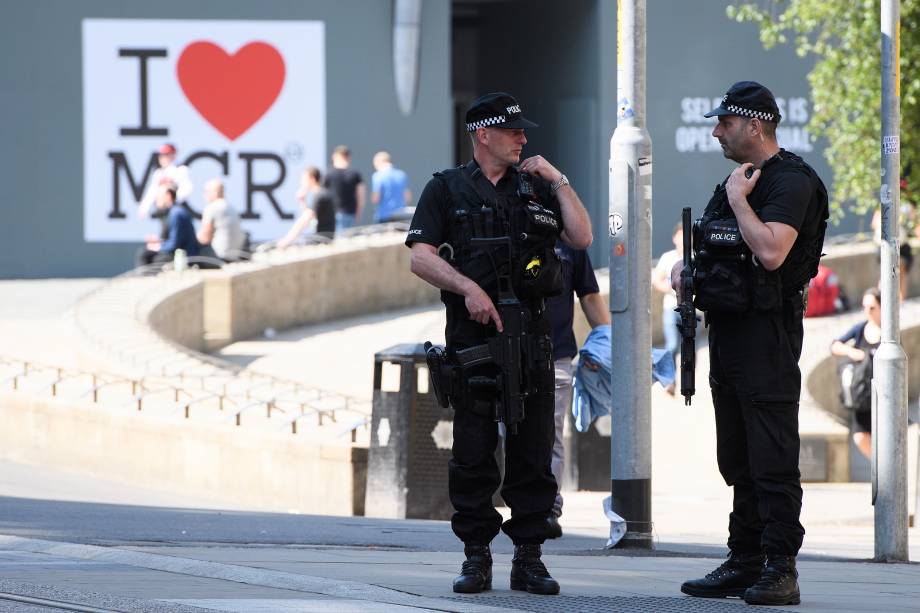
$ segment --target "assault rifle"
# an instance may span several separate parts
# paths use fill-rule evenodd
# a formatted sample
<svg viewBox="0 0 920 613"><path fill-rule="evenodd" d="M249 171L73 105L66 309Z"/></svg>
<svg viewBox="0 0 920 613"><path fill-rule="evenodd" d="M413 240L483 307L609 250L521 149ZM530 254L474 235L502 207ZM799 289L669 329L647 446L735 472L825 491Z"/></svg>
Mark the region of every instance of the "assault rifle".
<svg viewBox="0 0 920 613"><path fill-rule="evenodd" d="M694 293L692 251L692 230L691 211L690 207L684 207L682 213L683 239L683 268L681 273L680 294L681 298L676 310L681 318L678 325L682 337L680 366L681 376L681 394L685 400L685 405L690 405L695 391L695 360L696 356L695 341L696 330L698 319L693 301Z"/></svg>
<svg viewBox="0 0 920 613"><path fill-rule="evenodd" d="M475 367L490 364L497 366L499 371L495 376L476 375L464 378L468 390L486 390L494 395L494 417L505 424L511 434L517 433L517 425L525 418L525 399L537 390L534 382L529 379L535 368L540 353L537 339L526 334L525 312L513 289L511 273L514 256L511 237L505 236L493 238L472 238L471 245L492 252L493 262L495 253L504 251L508 254L507 267L497 266L498 296L496 307L503 324L503 330L483 344L455 351L449 358L442 348L426 343L425 348L434 389L442 406L448 406L450 393L444 389L454 390L463 381L462 372Z"/></svg>

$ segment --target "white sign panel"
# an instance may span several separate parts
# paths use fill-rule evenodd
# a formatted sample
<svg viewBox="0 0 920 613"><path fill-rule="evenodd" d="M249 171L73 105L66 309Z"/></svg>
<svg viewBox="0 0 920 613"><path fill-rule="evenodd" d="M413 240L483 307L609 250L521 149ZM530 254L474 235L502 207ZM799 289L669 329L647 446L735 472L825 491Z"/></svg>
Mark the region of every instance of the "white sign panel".
<svg viewBox="0 0 920 613"><path fill-rule="evenodd" d="M675 148L680 153L721 153L722 149L717 139L711 135L718 118L704 118L703 114L720 105L723 97L683 97L680 101L680 124L675 130ZM807 97L794 97L786 98L780 97L775 99L782 119L777 129L777 139L780 146L799 154L813 151L813 144L808 131L805 127L809 119L808 101Z"/></svg>
<svg viewBox="0 0 920 613"><path fill-rule="evenodd" d="M222 178L227 201L242 214L244 227L257 241L282 237L299 211L296 195L301 169L308 164L325 168L326 130L324 23L312 21L284 21L126 20L88 19L83 22L84 201L84 240L102 242L141 241L148 234L159 232L159 222L138 215L138 205L158 163L156 152L162 144L171 143L178 149L177 164L186 164L194 187L186 202L194 212L200 213L204 205L202 190L207 179Z"/></svg>

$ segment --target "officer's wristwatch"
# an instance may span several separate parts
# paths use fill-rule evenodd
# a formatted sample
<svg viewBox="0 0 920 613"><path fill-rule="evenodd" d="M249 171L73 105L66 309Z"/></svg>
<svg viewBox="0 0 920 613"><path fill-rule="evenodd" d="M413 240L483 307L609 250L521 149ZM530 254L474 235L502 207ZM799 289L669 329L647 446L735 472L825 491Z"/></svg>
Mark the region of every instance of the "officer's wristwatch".
<svg viewBox="0 0 920 613"><path fill-rule="evenodd" d="M561 187L571 184L565 174L561 174L560 178L551 184L551 191L554 195Z"/></svg>

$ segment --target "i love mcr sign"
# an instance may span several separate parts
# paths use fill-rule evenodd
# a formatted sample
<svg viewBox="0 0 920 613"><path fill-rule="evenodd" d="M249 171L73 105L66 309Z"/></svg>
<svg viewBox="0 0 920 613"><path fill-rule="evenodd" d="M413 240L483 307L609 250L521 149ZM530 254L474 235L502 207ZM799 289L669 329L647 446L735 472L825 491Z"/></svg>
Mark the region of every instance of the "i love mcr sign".
<svg viewBox="0 0 920 613"><path fill-rule="evenodd" d="M256 241L282 237L300 211L296 198L301 169L307 165L326 166L325 48L323 22L306 21L233 21L88 19L83 21L84 209L84 240L92 242L142 241L147 234L158 233L159 222L138 215L138 205L157 166L157 149L166 142L177 146L176 164L186 164L194 188L185 201L198 214L205 204L201 192L209 178L223 179L226 199L242 216L244 228Z"/></svg>

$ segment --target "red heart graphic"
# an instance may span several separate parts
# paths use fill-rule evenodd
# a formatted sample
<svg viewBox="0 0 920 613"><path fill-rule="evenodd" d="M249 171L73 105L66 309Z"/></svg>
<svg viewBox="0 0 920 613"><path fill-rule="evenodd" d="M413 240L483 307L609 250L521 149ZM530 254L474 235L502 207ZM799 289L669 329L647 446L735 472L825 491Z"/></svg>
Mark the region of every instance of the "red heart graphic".
<svg viewBox="0 0 920 613"><path fill-rule="evenodd" d="M254 42L246 44L231 56L213 42L200 41L189 44L182 52L177 63L177 76L185 96L206 121L229 139L234 140L250 128L267 112L279 95L285 80L285 66L283 58L275 48L265 42Z"/></svg>

